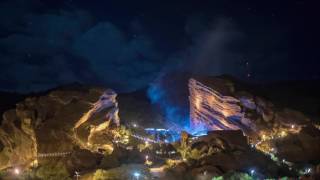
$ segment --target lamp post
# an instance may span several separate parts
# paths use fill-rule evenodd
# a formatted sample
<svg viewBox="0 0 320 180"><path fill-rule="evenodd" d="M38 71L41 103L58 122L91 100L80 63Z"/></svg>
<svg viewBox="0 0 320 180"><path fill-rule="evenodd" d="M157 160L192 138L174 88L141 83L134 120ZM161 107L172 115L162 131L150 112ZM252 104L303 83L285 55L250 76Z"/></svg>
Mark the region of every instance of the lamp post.
<svg viewBox="0 0 320 180"><path fill-rule="evenodd" d="M139 177L142 175L138 172L134 172L133 175L134 176L136 180L139 180Z"/></svg>
<svg viewBox="0 0 320 180"><path fill-rule="evenodd" d="M20 173L20 169L19 168L15 168L14 170L14 174L19 175Z"/></svg>
<svg viewBox="0 0 320 180"><path fill-rule="evenodd" d="M250 172L251 176L254 176L255 172L255 169L251 169Z"/></svg>
<svg viewBox="0 0 320 180"><path fill-rule="evenodd" d="M131 125L135 128L139 126L135 123L134 123Z"/></svg>
<svg viewBox="0 0 320 180"><path fill-rule="evenodd" d="M76 178L76 180L79 180L80 174L78 171L75 171L75 175L74 175Z"/></svg>

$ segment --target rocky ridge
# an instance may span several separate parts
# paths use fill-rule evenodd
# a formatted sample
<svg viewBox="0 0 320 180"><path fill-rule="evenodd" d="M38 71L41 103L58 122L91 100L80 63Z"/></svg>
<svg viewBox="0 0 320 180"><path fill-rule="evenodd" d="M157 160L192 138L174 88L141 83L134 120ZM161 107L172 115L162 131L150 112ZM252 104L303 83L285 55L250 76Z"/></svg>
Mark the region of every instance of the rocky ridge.
<svg viewBox="0 0 320 180"><path fill-rule="evenodd" d="M55 90L44 96L27 98L26 100L17 104L15 109L7 111L3 114L3 118L0 130L0 138L1 144L0 161L1 169L18 166L27 166L36 160L45 161L36 157L40 154L52 153L73 152L74 148L79 146L83 146L92 151L97 151L97 149L107 149L112 143L107 135L100 136L102 131L110 126L119 126L119 119L117 115L118 109L115 99L117 95L111 90L105 90L101 88L80 88L76 88ZM105 141L97 141L96 138L97 135L106 139Z"/></svg>
<svg viewBox="0 0 320 180"><path fill-rule="evenodd" d="M122 131L120 127L119 108L124 107L126 125L131 125L131 117L136 109L129 109L131 104L148 107L153 105L139 101L140 96L133 97L128 94L118 102L117 95L114 91L101 88L89 87L79 87L53 90L46 95L28 98L17 104L15 109L8 110L4 113L0 131L1 150L0 155L0 168L4 169L17 166L26 167L35 163L44 164L53 162L51 158L47 159L43 157L49 154L64 155L59 159L55 157L55 161L61 161L68 166L69 173L78 170L84 173L90 171L95 172L96 168L103 169L100 174L122 170L117 168L124 164L136 163L143 164L146 153L154 156L154 163L149 169L153 173L151 168L160 169L155 166L164 162L163 158L176 159L173 164L168 165L163 178L175 177L177 179L186 177L195 178L200 178L222 175L231 171L237 171L248 172L253 166L261 173L270 177L276 177L284 175L295 175L289 171L290 164L309 163L317 164L320 160L319 131L312 120L301 112L288 108L283 108L249 91L237 87L236 82L220 77L201 78L195 77L189 81L189 100L191 121L194 127L204 123L209 131L208 135L200 137L193 137L187 134L187 142L179 142L167 145L157 144L152 145L148 144L142 139L133 139L128 136L130 140L130 144L124 144L117 139ZM146 120L149 126L154 119L138 114L140 126L143 130ZM174 151L181 152L174 156L157 157L157 153L151 147L167 153ZM130 127L133 133L139 132L138 128ZM162 117L155 110L153 117ZM175 92L175 98L179 99L179 93ZM271 155L276 155L277 160L272 159ZM139 151L139 148L144 146L145 150ZM188 100L186 96L181 99ZM146 113L142 111L138 113Z"/></svg>

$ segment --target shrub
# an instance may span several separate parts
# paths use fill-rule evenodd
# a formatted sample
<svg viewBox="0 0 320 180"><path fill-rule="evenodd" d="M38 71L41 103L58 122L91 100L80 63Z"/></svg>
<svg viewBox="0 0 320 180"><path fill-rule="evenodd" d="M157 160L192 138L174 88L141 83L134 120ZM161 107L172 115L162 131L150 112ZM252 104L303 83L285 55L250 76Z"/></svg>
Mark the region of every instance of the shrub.
<svg viewBox="0 0 320 180"><path fill-rule="evenodd" d="M65 166L62 162L59 162L55 164L46 164L39 167L36 171L36 177L40 179L47 180L71 180L70 175L67 170Z"/></svg>
<svg viewBox="0 0 320 180"><path fill-rule="evenodd" d="M133 164L129 165L124 165L120 167L107 170L103 170L101 169L97 170L94 175L93 180L125 180L132 179L135 172L139 172L141 177L139 178L144 179L149 179L151 178L150 174L148 170L145 166L137 164Z"/></svg>
<svg viewBox="0 0 320 180"><path fill-rule="evenodd" d="M249 175L245 173L235 172L230 172L222 176L216 177L215 177L211 180L254 180L254 178Z"/></svg>

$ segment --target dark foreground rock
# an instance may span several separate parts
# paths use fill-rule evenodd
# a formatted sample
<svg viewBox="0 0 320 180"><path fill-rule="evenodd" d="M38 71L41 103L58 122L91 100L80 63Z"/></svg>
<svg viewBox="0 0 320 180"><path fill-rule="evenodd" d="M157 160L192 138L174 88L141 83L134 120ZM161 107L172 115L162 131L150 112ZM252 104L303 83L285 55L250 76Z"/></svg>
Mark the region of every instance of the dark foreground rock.
<svg viewBox="0 0 320 180"><path fill-rule="evenodd" d="M196 179L200 177L210 179L210 177L223 175L231 171L245 172L249 173L253 168L256 173L263 174L263 177L272 177L295 176L295 173L290 172L288 168L279 165L270 159L270 157L256 150L249 145L247 139L240 130L235 131L231 130L227 131L215 131L208 133L208 135L197 138L192 138L188 145L191 149L187 149L186 161L177 165L171 169L169 169L165 177L169 178L170 176L188 179Z"/></svg>

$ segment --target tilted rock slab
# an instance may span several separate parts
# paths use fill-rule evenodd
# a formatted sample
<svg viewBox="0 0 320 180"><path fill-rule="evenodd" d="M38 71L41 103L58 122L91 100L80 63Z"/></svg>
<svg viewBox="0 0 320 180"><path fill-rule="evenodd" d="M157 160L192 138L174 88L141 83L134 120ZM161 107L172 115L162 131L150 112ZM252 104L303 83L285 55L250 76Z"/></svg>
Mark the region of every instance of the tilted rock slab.
<svg viewBox="0 0 320 180"><path fill-rule="evenodd" d="M204 126L211 130L238 130L242 128L242 126L250 126L250 121L245 118L240 106L240 100L228 95L224 95L216 90L207 86L200 82L194 79L189 79L189 90L190 94L189 98L190 106L190 116L191 124L193 128L197 128L197 126ZM254 128L254 125L251 126Z"/></svg>

